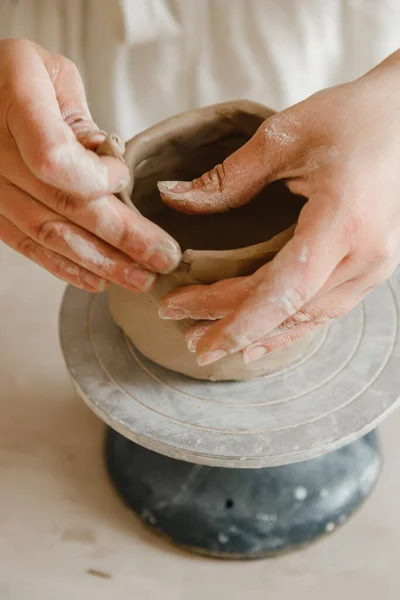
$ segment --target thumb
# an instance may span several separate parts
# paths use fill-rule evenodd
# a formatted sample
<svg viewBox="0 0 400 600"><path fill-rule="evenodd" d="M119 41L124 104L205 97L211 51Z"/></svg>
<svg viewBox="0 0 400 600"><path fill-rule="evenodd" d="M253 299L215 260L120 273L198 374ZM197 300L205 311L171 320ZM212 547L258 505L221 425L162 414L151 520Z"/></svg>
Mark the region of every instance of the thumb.
<svg viewBox="0 0 400 600"><path fill-rule="evenodd" d="M244 205L261 192L264 187L273 181L287 177L289 173L288 168L292 162L297 151L296 136L292 135L288 129L290 121L283 113L278 113L264 122L251 139L221 163L200 177L189 182L183 181L162 181L157 183L163 202L175 210L189 214L196 214L219 213Z"/></svg>
<svg viewBox="0 0 400 600"><path fill-rule="evenodd" d="M92 118L87 102L86 96L82 79L78 69L74 63L62 56L51 54L39 47L38 51L42 58L54 88L61 115L66 124L70 127L79 142L87 148L94 150L104 141L107 135L104 131L100 130Z"/></svg>

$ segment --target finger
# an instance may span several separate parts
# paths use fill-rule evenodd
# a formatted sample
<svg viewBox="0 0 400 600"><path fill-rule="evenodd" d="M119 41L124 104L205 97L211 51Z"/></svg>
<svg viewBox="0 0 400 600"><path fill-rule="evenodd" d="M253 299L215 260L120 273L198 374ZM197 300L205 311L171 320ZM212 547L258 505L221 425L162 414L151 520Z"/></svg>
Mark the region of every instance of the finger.
<svg viewBox="0 0 400 600"><path fill-rule="evenodd" d="M3 185L0 190L2 202L0 210L2 214L27 236L43 246L65 257L107 280L117 283L134 291L148 291L155 282L155 275L141 268L126 256L84 230L68 221L53 211L42 205L23 191L11 185Z"/></svg>
<svg viewBox="0 0 400 600"><path fill-rule="evenodd" d="M185 334L185 340L189 351L195 353L197 348L198 343L211 326L212 324L209 322L200 321L188 329Z"/></svg>
<svg viewBox="0 0 400 600"><path fill-rule="evenodd" d="M270 337L247 349L242 354L244 363L247 364L256 360L275 350L277 350L288 346L306 335L317 328L321 326L321 323L310 322L308 323L303 323L289 328L282 332Z"/></svg>
<svg viewBox="0 0 400 600"><path fill-rule="evenodd" d="M88 106L83 82L78 69L74 63L64 57L50 53L42 48L38 48L37 51L41 57L51 80L57 100L61 115L66 124L71 128L79 142L86 147L93 150L105 140L107 135L104 131L100 130L93 120Z"/></svg>
<svg viewBox="0 0 400 600"><path fill-rule="evenodd" d="M300 324L308 326L319 325L322 323L322 318L318 323L313 321L313 317L305 316L302 312L295 315L271 331L265 339L260 340L242 352L243 355L254 349L268 347L272 348L268 351L272 351L274 343L279 343L279 347L285 345L283 340L287 340L287 344L291 343L290 332L292 329L296 329L293 339L298 339L294 336L300 337L306 333L308 329L299 327ZM197 346L202 338L212 326L212 323L205 321L200 321L188 329L185 334L186 343L189 351L193 353L197 351ZM260 356L266 353L264 351Z"/></svg>
<svg viewBox="0 0 400 600"><path fill-rule="evenodd" d="M110 245L148 269L160 273L169 273L177 267L181 259L181 251L179 245L169 234L137 212L133 211L114 196L109 195L84 203L75 200L72 196L52 190L46 190L41 198L49 206L70 220L102 239Z"/></svg>
<svg viewBox="0 0 400 600"><path fill-rule="evenodd" d="M286 111L275 115L263 123L256 133L248 142L210 171L190 182L178 181L164 181L157 183L163 202L175 210L186 213L201 214L221 212L244 205L257 195L269 182L289 176L288 165L294 168L300 145L300 140L293 128L297 129L299 124L290 117L290 112Z"/></svg>
<svg viewBox="0 0 400 600"><path fill-rule="evenodd" d="M205 335L198 345L198 361L201 365L210 363L229 354L242 350L264 337L273 329L298 311L318 293L329 278L348 250L344 248L342 238L331 224L316 218L306 227L300 227L293 237L271 262L259 269L256 273L259 283L255 290L240 306L236 311L213 326ZM301 260L306 255L308 260Z"/></svg>
<svg viewBox="0 0 400 600"><path fill-rule="evenodd" d="M216 320L224 318L236 310L257 287L260 279L260 273L258 272L252 276L232 278L209 285L196 285L180 288L171 292L164 297L159 309L159 316L164 319L179 320L189 319L202 320ZM338 281L343 282L343 277L349 270L346 264L344 268L340 265L328 279L320 291L326 292L337 285ZM296 313L293 317L299 318L300 313Z"/></svg>
<svg viewBox="0 0 400 600"><path fill-rule="evenodd" d="M238 307L248 296L255 288L258 282L258 277L248 276L250 277L241 277L224 280L211 285L198 285L181 288L170 293L164 297L159 310L159 316L164 319L180 320L189 318L197 320L214 320L223 318L238 308Z"/></svg>
<svg viewBox="0 0 400 600"><path fill-rule="evenodd" d="M351 311L366 295L376 287L376 283L372 284L370 274L366 277L361 277L348 281L325 294L319 296L304 306L302 310L285 321L264 339L243 351L243 358L245 363L251 362L277 349L283 348L306 335L317 327L339 318Z"/></svg>
<svg viewBox="0 0 400 600"><path fill-rule="evenodd" d="M9 56L2 73L4 84L2 94L2 100L6 115L7 125L24 161L32 173L41 180L53 186L81 197L91 198L124 188L128 174L127 168L121 161L108 157L99 157L93 152L84 148L77 139L72 130L64 120L60 108L56 92L45 65L39 52L32 52L32 43L23 41L16 41L10 45ZM76 102L77 110L81 110L80 93L75 97L74 89L79 82L76 71L70 69L69 80L70 90L70 102ZM64 102L64 114L67 109Z"/></svg>
<svg viewBox="0 0 400 600"><path fill-rule="evenodd" d="M330 293L322 293L326 286L323 286L321 294L307 304L299 311L272 330L266 337L242 352L244 356L251 352L252 357L258 353L251 351L261 347L271 351L276 348L285 346L308 332L309 328L324 323L329 320L340 317L354 307L366 292L354 294L354 289L350 298L346 297L346 285L341 285ZM202 338L213 324L204 320L187 329L185 337L189 351L196 352L198 344ZM205 285L203 294L208 293ZM260 351L260 356L266 353ZM296 332L291 333L294 328ZM256 356L250 360L255 360ZM333 275L330 280L334 279Z"/></svg>
<svg viewBox="0 0 400 600"><path fill-rule="evenodd" d="M229 315L253 292L259 283L260 274L258 272L250 276L232 278L209 285L197 285L180 288L169 293L163 299L159 311L159 316L164 319L181 320L185 319L206 320L217 320ZM353 276L356 269L361 270L363 266L355 266L353 261L343 259L322 287L321 292L326 292L344 282ZM300 262L306 260L308 251L303 252Z"/></svg>
<svg viewBox="0 0 400 600"><path fill-rule="evenodd" d="M302 311L297 313L292 317L288 319L271 331L265 339L260 340L242 352L243 356L247 359L250 352L252 358L246 361L249 362L265 354L265 351L260 352L258 357L258 352L251 352L261 348L266 348L268 352L287 345L306 334L310 329L325 322L329 318L320 316L319 318L313 317L308 313ZM188 329L185 334L186 343L189 351L193 353L197 351L197 347L200 341L213 324L205 321L201 321ZM292 335L292 330L295 330Z"/></svg>
<svg viewBox="0 0 400 600"><path fill-rule="evenodd" d="M180 262L181 254L179 246L173 238L159 227L146 219L138 213L131 210L114 196L110 195L94 199L90 201L84 201L56 188L50 186L34 178L25 165L19 161L16 149L11 144L3 145L3 153L2 168L14 185L21 189L70 221L89 231L123 253L148 269L161 273L168 273L175 269Z"/></svg>
<svg viewBox="0 0 400 600"><path fill-rule="evenodd" d="M337 319L345 315L355 308L364 297L372 291L392 274L396 267L394 263L392 266L387 266L383 269L379 268L371 270L365 268L362 273L329 290L328 292L319 294L308 303L305 304L300 311L287 319L282 323L281 327L288 328L296 326L300 324L312 322L319 324L325 323L331 320Z"/></svg>
<svg viewBox="0 0 400 600"><path fill-rule="evenodd" d="M100 292L106 290L107 282L84 268L42 246L27 236L4 217L0 215L0 239L10 247L24 256L35 262L60 279L75 286L91 292Z"/></svg>

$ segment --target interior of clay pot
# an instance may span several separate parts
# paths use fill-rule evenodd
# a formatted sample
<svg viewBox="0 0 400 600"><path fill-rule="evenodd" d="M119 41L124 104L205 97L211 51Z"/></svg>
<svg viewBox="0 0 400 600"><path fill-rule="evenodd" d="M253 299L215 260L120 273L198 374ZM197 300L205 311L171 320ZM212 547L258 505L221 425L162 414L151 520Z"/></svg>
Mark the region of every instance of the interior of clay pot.
<svg viewBox="0 0 400 600"><path fill-rule="evenodd" d="M163 204L156 185L159 180L192 180L220 163L249 139L249 129L255 132L262 121L249 115L252 127L246 122L246 132L233 122L227 127L226 121L218 115L212 125L199 126L195 131L181 132L177 135L161 140L156 153L137 164L134 169L134 189L131 197L132 201L143 215L160 226L175 238L183 250L189 249L208 250L224 250L240 248L264 242L296 222L301 209L305 202L304 198L292 194L281 181L270 185L247 205L222 214L208 215L187 215L174 211Z"/></svg>

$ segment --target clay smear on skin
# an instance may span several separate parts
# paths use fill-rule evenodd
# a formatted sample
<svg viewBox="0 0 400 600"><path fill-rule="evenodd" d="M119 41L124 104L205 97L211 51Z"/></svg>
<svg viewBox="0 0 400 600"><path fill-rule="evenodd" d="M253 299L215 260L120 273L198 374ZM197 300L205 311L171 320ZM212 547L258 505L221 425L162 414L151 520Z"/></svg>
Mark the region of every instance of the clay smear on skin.
<svg viewBox="0 0 400 600"><path fill-rule="evenodd" d="M91 204L94 208L94 212L96 219L96 225L95 232L99 237L111 239L117 241L122 237L125 227L124 220L112 203L112 199L106 196L93 201ZM164 255L169 256L172 261L178 264L181 256L180 250L176 243L168 241L150 243L147 247L143 248L143 261L150 263L153 255ZM130 221L129 228L132 233L132 242L136 237L136 245L144 233L139 227Z"/></svg>
<svg viewBox="0 0 400 600"><path fill-rule="evenodd" d="M337 163L339 159L339 152L337 148L333 146L331 147L322 146L316 151L315 151L307 162L304 168L304 173L309 174L321 168Z"/></svg>
<svg viewBox="0 0 400 600"><path fill-rule="evenodd" d="M105 269L110 269L115 267L115 262L105 256L98 250L94 244L87 241L80 236L69 231L66 231L63 236L66 243L77 256L77 257L88 264L92 264Z"/></svg>
<svg viewBox="0 0 400 600"><path fill-rule="evenodd" d="M95 161L95 156L91 159L82 157L82 153L86 153L86 150L80 146L82 152L77 151L77 145L72 143L66 143L52 150L52 159L54 162L55 168L59 167L71 173L71 177L75 178L78 171L81 178L84 173L85 178L84 183L87 187L87 190L82 190L82 193L91 192L95 189L107 189L108 185L108 168L99 161Z"/></svg>
<svg viewBox="0 0 400 600"><path fill-rule="evenodd" d="M158 182L158 188L161 194L166 196L170 200L176 201L182 203L186 203L189 199L192 206L213 207L215 198L220 198L221 194L219 183L210 179L209 179L203 183L202 189L195 188L193 185L188 191L175 192L174 190L176 185L183 183L189 183L191 182L171 181L166 181Z"/></svg>
<svg viewBox="0 0 400 600"><path fill-rule="evenodd" d="M266 300L270 303L275 305L278 304L284 311L286 317L290 317L296 313L301 307L302 303L298 306L300 298L299 299L299 294L294 287L284 287L285 279L282 273L278 274L279 264L273 261L272 260L271 266L276 278L276 284L284 290L282 292L278 291L278 295L267 295ZM299 262L306 262L308 258L308 247L303 246L298 257Z"/></svg>
<svg viewBox="0 0 400 600"><path fill-rule="evenodd" d="M193 191L192 189L188 191L178 192L173 191L178 184L183 183L179 181L161 181L157 183L158 189L162 196L164 195L168 200L172 200L180 202L184 202L187 201L188 197L193 195Z"/></svg>
<svg viewBox="0 0 400 600"><path fill-rule="evenodd" d="M173 181L161 181L157 183L158 188L160 192L165 193L169 195L174 193L174 188L181 182L177 180ZM181 193L177 193L177 195L180 195L185 192L179 192Z"/></svg>
<svg viewBox="0 0 400 600"><path fill-rule="evenodd" d="M258 345L262 339L267 339L271 336L277 335L279 333L283 330L292 328L283 324L278 326L257 340L249 339L245 334L237 334L234 330L236 325L232 324L227 332L233 342L233 346L229 349L229 353L235 353L243 349L247 349ZM273 296L268 299L272 304L279 303L287 315L289 317L298 311L295 307L298 295L294 289L289 288L278 298ZM262 319L260 319L260 330L262 330ZM280 327L282 329L278 331Z"/></svg>
<svg viewBox="0 0 400 600"><path fill-rule="evenodd" d="M301 125L300 122L293 118L286 115L280 115L268 121L265 127L264 132L266 138L277 142L283 145L287 145L296 141L296 136L286 130L293 130L293 128L297 128Z"/></svg>
<svg viewBox="0 0 400 600"><path fill-rule="evenodd" d="M305 245L304 245L298 258L299 261L303 263L306 263L308 259L309 252L309 248Z"/></svg>
<svg viewBox="0 0 400 600"><path fill-rule="evenodd" d="M75 279L75 283L80 286L84 283L88 284L93 288L95 288L99 291L104 290L106 286L106 282L101 280L99 277L97 282L85 280L84 274L82 270L79 266L72 263L68 259L64 259L64 258L43 247L42 246L41 250L53 263L61 269L61 271L71 276ZM93 279L97 276L93 275Z"/></svg>
<svg viewBox="0 0 400 600"><path fill-rule="evenodd" d="M251 277L247 277L241 281L239 290L237 280L222 280L214 284L206 290L204 295L199 292L195 291L196 304L193 308L185 309L185 304L188 300L193 302L193 289L183 290L169 298L167 300L163 308L162 314L168 317L168 313L169 309L181 309L183 314L188 318L192 318L210 320L216 320L224 318L238 307L257 286L257 280ZM215 303L220 306L219 312L212 311L203 305L207 302ZM224 302L228 295L228 302Z"/></svg>
<svg viewBox="0 0 400 600"><path fill-rule="evenodd" d="M196 352L197 345L200 340L210 328L214 323L205 323L203 324L199 324L195 326L190 330L186 334L186 341L189 352Z"/></svg>

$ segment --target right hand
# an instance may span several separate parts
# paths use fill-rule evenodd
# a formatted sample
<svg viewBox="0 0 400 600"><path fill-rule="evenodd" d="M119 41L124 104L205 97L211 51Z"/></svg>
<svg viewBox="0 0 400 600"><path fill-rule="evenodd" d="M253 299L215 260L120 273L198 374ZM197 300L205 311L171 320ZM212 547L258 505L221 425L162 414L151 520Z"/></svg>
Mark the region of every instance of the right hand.
<svg viewBox="0 0 400 600"><path fill-rule="evenodd" d="M155 281L155 272L165 273L174 269L180 261L180 250L176 242L164 231L127 207L112 194L124 189L129 181L129 171L123 161L107 156L98 157L93 151L106 137L92 120L86 101L83 84L76 66L68 59L51 53L27 40L0 40L0 240L60 278L74 285L94 292L104 290L108 282L114 282L133 291L147 291Z"/></svg>

